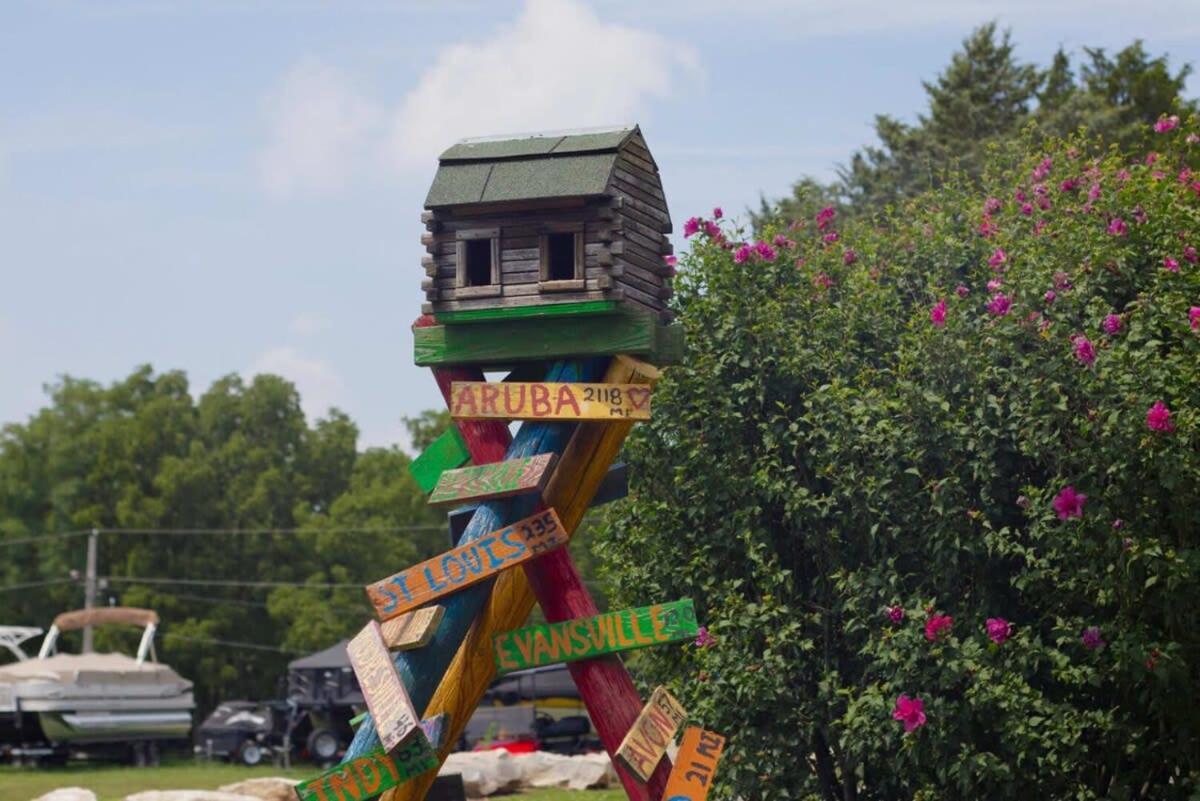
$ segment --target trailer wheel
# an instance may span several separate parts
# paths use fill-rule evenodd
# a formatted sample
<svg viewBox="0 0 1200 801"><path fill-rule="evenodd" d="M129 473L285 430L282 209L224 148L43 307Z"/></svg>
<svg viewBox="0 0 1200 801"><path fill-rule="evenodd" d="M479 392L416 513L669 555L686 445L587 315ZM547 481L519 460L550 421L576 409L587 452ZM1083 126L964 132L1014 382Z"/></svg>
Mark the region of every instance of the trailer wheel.
<svg viewBox="0 0 1200 801"><path fill-rule="evenodd" d="M247 739L242 743L237 752L237 758L243 765L250 766L256 766L262 762L263 758L263 750L259 743L252 739Z"/></svg>
<svg viewBox="0 0 1200 801"><path fill-rule="evenodd" d="M336 758L340 743L334 732L328 729L316 729L309 734L306 742L307 748L313 760L319 764L330 763Z"/></svg>

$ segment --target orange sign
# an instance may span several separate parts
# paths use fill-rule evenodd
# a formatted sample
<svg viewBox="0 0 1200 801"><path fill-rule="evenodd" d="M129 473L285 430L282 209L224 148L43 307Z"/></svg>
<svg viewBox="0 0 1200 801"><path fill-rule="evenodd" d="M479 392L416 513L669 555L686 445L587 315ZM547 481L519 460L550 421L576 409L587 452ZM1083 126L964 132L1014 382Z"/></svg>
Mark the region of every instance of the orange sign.
<svg viewBox="0 0 1200 801"><path fill-rule="evenodd" d="M428 603L439 597L457 591L565 544L569 537L553 509L537 513L500 530L492 532L415 566L367 586L366 591L380 619L386 620Z"/></svg>
<svg viewBox="0 0 1200 801"><path fill-rule="evenodd" d="M674 738L675 733L687 716L686 709L662 686L654 690L649 701L643 709L617 750L615 756L644 781L648 781Z"/></svg>
<svg viewBox="0 0 1200 801"><path fill-rule="evenodd" d="M663 797L663 801L703 801L707 798L715 771L723 750L725 740L722 736L696 727L690 727L685 730L680 748Z"/></svg>

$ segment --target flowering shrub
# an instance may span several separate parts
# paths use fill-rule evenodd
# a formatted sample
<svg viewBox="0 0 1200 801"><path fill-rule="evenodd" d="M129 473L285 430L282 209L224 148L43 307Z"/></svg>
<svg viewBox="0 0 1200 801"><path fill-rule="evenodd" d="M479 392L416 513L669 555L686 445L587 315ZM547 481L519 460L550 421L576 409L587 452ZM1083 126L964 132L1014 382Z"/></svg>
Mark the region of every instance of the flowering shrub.
<svg viewBox="0 0 1200 801"><path fill-rule="evenodd" d="M628 446L635 491L608 515L597 544L618 601L631 605L691 596L706 627L705 645L643 651L637 664L647 680L668 682L696 721L729 737L714 799L1190 798L1200 791L1200 373L1200 162L1197 121L1163 117L1154 159L1132 161L1083 139L994 153L978 193L954 182L869 223L842 225L833 210L751 238L725 218L716 237L699 224L679 268L676 303L688 338L685 362L668 370L656 394L653 421L637 429Z"/></svg>

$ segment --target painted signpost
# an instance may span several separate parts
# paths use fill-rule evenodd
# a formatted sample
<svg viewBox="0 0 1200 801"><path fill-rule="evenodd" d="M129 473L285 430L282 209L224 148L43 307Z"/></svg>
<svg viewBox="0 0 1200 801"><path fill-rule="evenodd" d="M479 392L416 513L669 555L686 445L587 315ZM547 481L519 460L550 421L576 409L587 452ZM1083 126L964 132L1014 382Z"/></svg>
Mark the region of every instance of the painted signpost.
<svg viewBox="0 0 1200 801"><path fill-rule="evenodd" d="M300 801L362 801L373 797L384 791L401 785L415 777L437 768L440 763L431 745L422 733L416 732L391 755L379 749L349 761L315 779L296 785L295 791Z"/></svg>
<svg viewBox="0 0 1200 801"><path fill-rule="evenodd" d="M616 757L643 779L648 779L669 745L674 739L675 732L688 716L682 705L662 686L655 689L643 710L618 749Z"/></svg>
<svg viewBox="0 0 1200 801"><path fill-rule="evenodd" d="M472 419L489 418L520 420L609 420L616 419L649 420L651 411L651 390L645 386L626 384L549 383L545 382L454 382L451 391L451 413L454 418Z"/></svg>
<svg viewBox="0 0 1200 801"><path fill-rule="evenodd" d="M688 727L685 731L664 796L662 801L706 801L718 762L723 751L725 740L722 736L698 727Z"/></svg>
<svg viewBox="0 0 1200 801"><path fill-rule="evenodd" d="M444 607L435 605L419 609L388 620L381 624L381 632L387 648L391 651L401 651L424 647L431 639L442 619L445 611Z"/></svg>
<svg viewBox="0 0 1200 801"><path fill-rule="evenodd" d="M541 491L549 477L557 456L553 454L540 454L535 456L443 472L427 502L433 506L460 504Z"/></svg>
<svg viewBox="0 0 1200 801"><path fill-rule="evenodd" d="M406 690L391 659L378 622L372 620L348 643L347 650L350 661L385 751L391 752L418 727L419 719Z"/></svg>
<svg viewBox="0 0 1200 801"><path fill-rule="evenodd" d="M502 674L526 668L592 658L606 654L692 639L699 633L692 600L683 600L555 623L532 626L494 636L494 647L497 671Z"/></svg>
<svg viewBox="0 0 1200 801"><path fill-rule="evenodd" d="M568 538L556 513L551 509L531 515L504 528L468 542L443 554L366 587L368 595L380 618L385 620L422 605L444 595L455 592L506 569L565 544Z"/></svg>

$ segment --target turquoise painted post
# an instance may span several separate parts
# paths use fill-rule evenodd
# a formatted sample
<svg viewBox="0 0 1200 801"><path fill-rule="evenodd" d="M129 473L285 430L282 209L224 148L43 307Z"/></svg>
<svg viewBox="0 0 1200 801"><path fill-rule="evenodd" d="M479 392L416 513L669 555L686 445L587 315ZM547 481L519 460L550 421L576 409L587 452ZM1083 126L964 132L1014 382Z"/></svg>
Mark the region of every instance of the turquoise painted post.
<svg viewBox="0 0 1200 801"><path fill-rule="evenodd" d="M423 713L473 622L482 610L494 583L493 578L438 600L446 609L443 620L431 641L424 648L398 653L394 661L418 714ZM540 495L528 495L483 503L479 506L459 542L469 542L531 514L540 501ZM562 455L576 423L546 422L523 423L506 454L506 460L552 452ZM602 374L604 360L556 362L547 373L546 382L573 382L598 380ZM369 715L357 730L354 738L344 757L343 764L382 746Z"/></svg>

